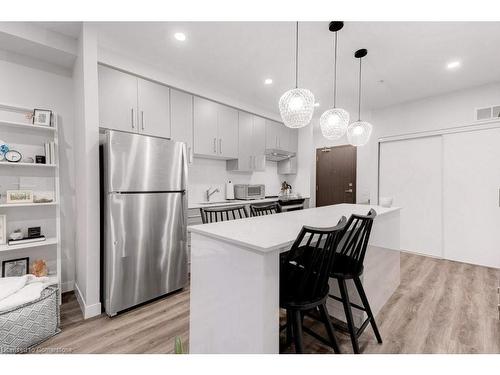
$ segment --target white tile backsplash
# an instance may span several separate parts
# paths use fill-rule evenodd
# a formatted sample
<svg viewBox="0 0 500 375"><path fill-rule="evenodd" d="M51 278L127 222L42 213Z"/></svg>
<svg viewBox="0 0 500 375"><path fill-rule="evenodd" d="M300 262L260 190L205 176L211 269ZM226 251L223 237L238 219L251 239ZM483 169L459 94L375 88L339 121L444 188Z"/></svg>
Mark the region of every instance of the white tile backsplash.
<svg viewBox="0 0 500 375"><path fill-rule="evenodd" d="M280 190L281 182L285 180L294 188L295 179L295 175L278 175L276 162L266 161L266 170L262 172L245 173L241 172L231 172L226 170L226 161L200 158L193 158L193 164L189 165L188 178L188 200L191 202L201 202L206 201L205 193L208 187L213 189L217 188L221 191L211 196L210 201L216 201L225 199L225 184L230 180L235 184L265 184L266 188L266 195L278 195Z"/></svg>

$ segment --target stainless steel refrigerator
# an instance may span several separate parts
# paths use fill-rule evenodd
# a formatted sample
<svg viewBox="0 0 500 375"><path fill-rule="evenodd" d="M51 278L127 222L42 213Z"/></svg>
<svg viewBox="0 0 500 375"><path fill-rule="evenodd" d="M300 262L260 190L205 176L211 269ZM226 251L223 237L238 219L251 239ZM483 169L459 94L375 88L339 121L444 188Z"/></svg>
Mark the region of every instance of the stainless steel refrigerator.
<svg viewBox="0 0 500 375"><path fill-rule="evenodd" d="M166 139L116 131L107 130L101 152L102 170L101 194L102 206L101 217L103 234L101 239L103 250L103 295L105 311L111 317L121 311L184 287L188 282L187 265L187 169L185 144Z"/></svg>

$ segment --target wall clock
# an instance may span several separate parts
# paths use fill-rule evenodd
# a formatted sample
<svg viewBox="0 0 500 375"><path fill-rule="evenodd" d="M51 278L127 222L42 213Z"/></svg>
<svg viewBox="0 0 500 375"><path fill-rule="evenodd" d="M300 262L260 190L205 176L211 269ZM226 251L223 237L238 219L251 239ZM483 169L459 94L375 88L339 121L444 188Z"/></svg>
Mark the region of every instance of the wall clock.
<svg viewBox="0 0 500 375"><path fill-rule="evenodd" d="M21 153L15 150L10 150L5 153L5 159L10 162L19 162L22 158L22 157Z"/></svg>

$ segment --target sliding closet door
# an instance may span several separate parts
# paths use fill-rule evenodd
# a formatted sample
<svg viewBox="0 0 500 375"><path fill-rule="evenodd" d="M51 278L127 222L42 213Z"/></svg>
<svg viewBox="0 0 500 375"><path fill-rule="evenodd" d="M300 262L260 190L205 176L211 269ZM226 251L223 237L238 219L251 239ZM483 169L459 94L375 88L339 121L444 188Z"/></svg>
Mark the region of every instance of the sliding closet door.
<svg viewBox="0 0 500 375"><path fill-rule="evenodd" d="M444 173L443 177L444 215L444 254L447 259L494 267L500 267L500 209L499 205L500 193L500 129L485 130L443 135L443 151Z"/></svg>
<svg viewBox="0 0 500 375"><path fill-rule="evenodd" d="M380 164L379 197L393 197L393 206L401 206L401 250L408 251L439 257L443 257L442 244L442 145L440 136L404 140L381 143L380 148Z"/></svg>

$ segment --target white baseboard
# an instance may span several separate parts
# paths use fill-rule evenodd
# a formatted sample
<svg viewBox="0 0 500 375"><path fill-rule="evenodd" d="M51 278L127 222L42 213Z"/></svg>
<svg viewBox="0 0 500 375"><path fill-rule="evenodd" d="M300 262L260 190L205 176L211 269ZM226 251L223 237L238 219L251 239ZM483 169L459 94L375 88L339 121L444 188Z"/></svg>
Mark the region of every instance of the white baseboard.
<svg viewBox="0 0 500 375"><path fill-rule="evenodd" d="M74 280L69 281L61 282L61 292L64 293L69 292L74 290L74 286L75 286Z"/></svg>
<svg viewBox="0 0 500 375"><path fill-rule="evenodd" d="M75 281L74 286L75 295L82 311L85 320L86 319L87 319L97 316L101 314L101 302L90 305L87 305L80 290Z"/></svg>

